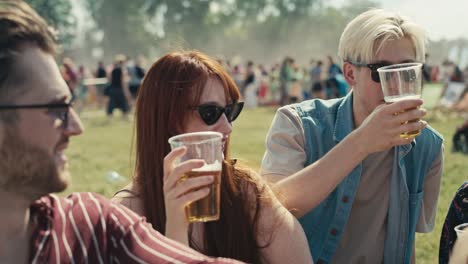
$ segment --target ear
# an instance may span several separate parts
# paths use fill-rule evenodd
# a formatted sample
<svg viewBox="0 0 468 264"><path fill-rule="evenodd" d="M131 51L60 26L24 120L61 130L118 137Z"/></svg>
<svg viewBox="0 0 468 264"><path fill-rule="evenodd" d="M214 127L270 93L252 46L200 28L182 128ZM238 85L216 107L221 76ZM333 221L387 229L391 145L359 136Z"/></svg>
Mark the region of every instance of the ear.
<svg viewBox="0 0 468 264"><path fill-rule="evenodd" d="M0 120L0 149L2 146L4 141L5 135L5 125L4 121Z"/></svg>
<svg viewBox="0 0 468 264"><path fill-rule="evenodd" d="M345 79L350 86L350 87L354 87L356 85L357 81L356 79L357 75L357 67L348 62L344 62L343 67L343 74Z"/></svg>

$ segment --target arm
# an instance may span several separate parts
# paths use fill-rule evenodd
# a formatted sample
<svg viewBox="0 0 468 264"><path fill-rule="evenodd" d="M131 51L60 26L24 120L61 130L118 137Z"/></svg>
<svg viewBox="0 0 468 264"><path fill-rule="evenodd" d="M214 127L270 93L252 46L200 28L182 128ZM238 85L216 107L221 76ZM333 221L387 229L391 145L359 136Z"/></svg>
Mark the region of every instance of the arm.
<svg viewBox="0 0 468 264"><path fill-rule="evenodd" d="M305 168L290 176L281 180L274 185L274 189L280 193L283 202L287 208L291 209L291 211L297 218L301 217L318 205L324 199L331 193L336 187L368 154L362 147L365 143L359 143L363 138L357 133L353 132L323 157ZM338 167L336 160L341 161ZM312 194L305 197L305 193Z"/></svg>
<svg viewBox="0 0 468 264"><path fill-rule="evenodd" d="M304 132L301 121L295 109L289 106L279 108L273 120L266 139L266 150L262 160L260 173L269 183L275 183L287 177L304 168L306 160Z"/></svg>
<svg viewBox="0 0 468 264"><path fill-rule="evenodd" d="M119 263L133 263L137 262L142 263L241 263L236 261L227 259L219 258L214 259L205 256L183 245L164 236L153 229L150 224L146 223L143 219L124 207L114 204L108 220L109 254L109 259L118 260Z"/></svg>
<svg viewBox="0 0 468 264"><path fill-rule="evenodd" d="M260 246L267 245L267 247L261 248L262 260L266 263L277 264L284 263L313 263L312 257L310 252L305 234L300 224L297 220L277 199L271 190L268 185L264 185L265 189L264 197L262 201L258 223L258 242ZM257 178L260 182L264 181L252 171L252 176Z"/></svg>
<svg viewBox="0 0 468 264"><path fill-rule="evenodd" d="M143 216L145 215L144 211L144 207L141 199L138 195L139 192L135 189L135 184L131 183L130 183L112 197L111 200L112 202L120 204L126 207L134 212L139 215ZM124 191L124 190L128 190L129 191Z"/></svg>
<svg viewBox="0 0 468 264"><path fill-rule="evenodd" d="M423 121L406 124L402 125L403 121L417 119L423 117L426 112L422 109L417 109L405 112L398 115L393 114L422 104L422 100L407 100L387 105L381 105L365 120L361 126L350 134L324 156L312 164L288 177L281 180L274 185L274 189L281 194L281 200L288 209L294 209L293 213L296 217L300 217L310 211L329 195L338 184L364 159L371 153L385 150L395 146L409 144L413 139L404 139L399 136L402 132L416 130L424 128L427 124ZM275 139L275 135L269 135L270 139ZM340 166L335 165L338 159L340 162ZM305 192L313 195L304 196ZM271 145L266 147L271 150Z"/></svg>
<svg viewBox="0 0 468 264"><path fill-rule="evenodd" d="M468 234L464 233L457 241L454 246L452 255L450 259L450 263L468 263L468 251L466 250L468 247Z"/></svg>

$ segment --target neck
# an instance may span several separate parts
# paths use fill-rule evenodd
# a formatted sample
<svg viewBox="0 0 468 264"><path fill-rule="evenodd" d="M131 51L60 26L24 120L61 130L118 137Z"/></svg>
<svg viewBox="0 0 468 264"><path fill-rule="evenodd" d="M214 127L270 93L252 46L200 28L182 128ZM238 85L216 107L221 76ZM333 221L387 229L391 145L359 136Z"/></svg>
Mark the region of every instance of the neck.
<svg viewBox="0 0 468 264"><path fill-rule="evenodd" d="M15 233L19 231L18 228L13 228L16 227L23 228L28 225L29 221L29 207L33 201L17 194L1 190L0 191L0 237L8 233Z"/></svg>
<svg viewBox="0 0 468 264"><path fill-rule="evenodd" d="M358 128L363 122L370 114L367 110L364 109L364 108L361 103L357 101L357 97L355 96L353 96L353 108L352 106L353 111L354 125L354 129Z"/></svg>
<svg viewBox="0 0 468 264"><path fill-rule="evenodd" d="M29 248L30 232L30 221L29 207L32 201L23 196L11 192L0 190L0 260L8 259L14 255L21 254L26 257L29 254L25 254ZM23 249L20 251L16 250Z"/></svg>

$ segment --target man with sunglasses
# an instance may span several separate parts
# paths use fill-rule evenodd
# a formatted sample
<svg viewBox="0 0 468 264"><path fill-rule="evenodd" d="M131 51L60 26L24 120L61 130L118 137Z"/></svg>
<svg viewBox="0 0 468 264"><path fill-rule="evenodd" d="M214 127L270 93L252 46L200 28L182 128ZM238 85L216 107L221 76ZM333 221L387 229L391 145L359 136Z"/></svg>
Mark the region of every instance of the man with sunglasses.
<svg viewBox="0 0 468 264"><path fill-rule="evenodd" d="M16 0L0 0L0 190L0 263L177 263L232 263L236 261L209 258L163 236L152 228L144 219L124 207L111 203L98 195L90 193L75 193L64 199L50 193L63 191L69 183L68 163L64 152L68 146L70 137L80 135L83 131L83 126L71 104L71 94L53 58L56 49L55 38L43 19L24 2Z"/></svg>
<svg viewBox="0 0 468 264"><path fill-rule="evenodd" d="M316 263L408 263L414 260L414 232L430 232L434 225L442 168L442 137L421 119L425 114L425 110L419 107L423 101L419 99L411 99L385 105L377 69L382 66L407 62L424 62L425 46L425 37L422 29L404 17L377 9L362 13L349 23L342 34L339 45L339 55L343 62L343 75L353 91L343 98L325 101L313 100L280 108L274 119L266 140L266 152L263 159L261 173L274 182L285 204L299 219L308 237L310 249ZM400 133L414 130L423 129L417 138L404 139L400 137ZM406 122L409 120L421 120L417 122Z"/></svg>

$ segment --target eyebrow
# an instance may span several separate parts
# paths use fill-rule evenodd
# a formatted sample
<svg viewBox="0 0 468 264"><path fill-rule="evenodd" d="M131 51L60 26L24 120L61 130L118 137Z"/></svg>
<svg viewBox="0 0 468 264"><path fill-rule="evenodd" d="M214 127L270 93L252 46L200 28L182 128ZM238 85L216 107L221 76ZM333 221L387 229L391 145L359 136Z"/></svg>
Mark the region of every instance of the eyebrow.
<svg viewBox="0 0 468 264"><path fill-rule="evenodd" d="M395 64L406 63L415 62L415 60L410 59L406 59L408 60L405 60L395 63L388 61L384 60L382 61L378 61L370 64Z"/></svg>
<svg viewBox="0 0 468 264"><path fill-rule="evenodd" d="M209 101L207 102L202 103L199 105L214 105L222 107L222 105L221 105L217 102L213 101Z"/></svg>

